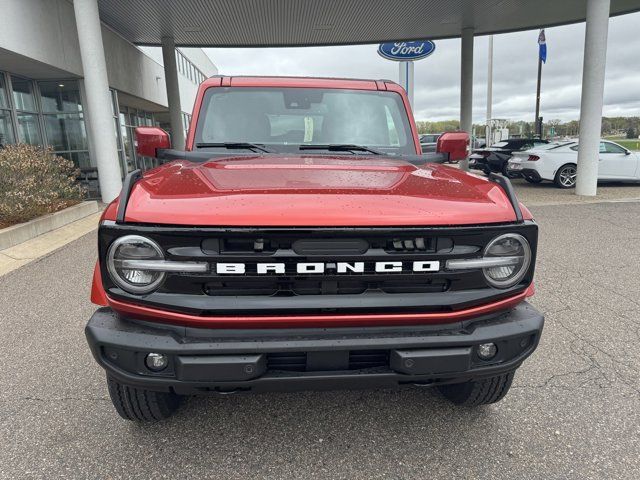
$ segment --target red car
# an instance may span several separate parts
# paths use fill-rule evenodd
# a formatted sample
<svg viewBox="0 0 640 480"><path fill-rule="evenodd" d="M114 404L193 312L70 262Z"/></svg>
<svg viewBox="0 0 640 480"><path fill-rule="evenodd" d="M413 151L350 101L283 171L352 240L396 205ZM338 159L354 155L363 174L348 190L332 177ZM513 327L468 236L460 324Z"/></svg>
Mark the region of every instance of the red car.
<svg viewBox="0 0 640 480"><path fill-rule="evenodd" d="M440 136L437 153L423 154L405 91L390 81L295 78L214 77L200 85L185 151L171 151L168 134L157 128L137 129L138 153L166 161L158 169L128 174L120 197L106 208L99 227L99 256L93 279L92 301L100 306L85 329L94 358L106 370L109 393L117 412L127 420L159 420L173 413L183 395L305 389L393 387L404 385L434 386L456 404L479 405L499 401L508 391L515 371L538 345L544 317L525 301L532 295L538 229L528 210L517 201L509 182L500 176L480 177L440 164L468 154L468 135L459 132Z"/></svg>

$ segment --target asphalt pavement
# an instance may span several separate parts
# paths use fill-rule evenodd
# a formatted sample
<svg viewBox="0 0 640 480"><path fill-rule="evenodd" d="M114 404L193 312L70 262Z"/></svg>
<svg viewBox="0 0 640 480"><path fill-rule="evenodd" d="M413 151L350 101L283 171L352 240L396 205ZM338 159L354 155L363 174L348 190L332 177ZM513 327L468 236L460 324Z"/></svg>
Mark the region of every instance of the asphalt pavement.
<svg viewBox="0 0 640 480"><path fill-rule="evenodd" d="M532 206L541 231L534 304L546 314L547 321L539 349L518 372L510 393L501 403L477 409L453 408L433 390L414 388L396 390L356 391L191 398L174 417L162 423L141 425L119 419L108 400L103 371L93 362L82 329L94 309L88 299L96 242L94 232L35 262L0 277L0 478L126 478L155 479L169 478L378 479L499 478L520 479L640 479L640 202Z"/></svg>

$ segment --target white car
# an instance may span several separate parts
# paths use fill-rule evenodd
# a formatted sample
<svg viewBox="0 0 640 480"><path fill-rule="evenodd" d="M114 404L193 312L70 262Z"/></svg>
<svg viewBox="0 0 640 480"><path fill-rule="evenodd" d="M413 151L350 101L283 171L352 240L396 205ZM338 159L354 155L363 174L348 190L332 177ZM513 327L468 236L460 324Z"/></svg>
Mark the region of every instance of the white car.
<svg viewBox="0 0 640 480"><path fill-rule="evenodd" d="M577 169L578 145L577 140L561 143L552 143L538 146L533 149L521 152L514 152L508 163L507 171L513 174L519 174L530 183L539 183L545 180L552 181L560 188L575 188ZM625 181L640 181L640 155L629 150L611 141L601 140L600 145L598 180Z"/></svg>

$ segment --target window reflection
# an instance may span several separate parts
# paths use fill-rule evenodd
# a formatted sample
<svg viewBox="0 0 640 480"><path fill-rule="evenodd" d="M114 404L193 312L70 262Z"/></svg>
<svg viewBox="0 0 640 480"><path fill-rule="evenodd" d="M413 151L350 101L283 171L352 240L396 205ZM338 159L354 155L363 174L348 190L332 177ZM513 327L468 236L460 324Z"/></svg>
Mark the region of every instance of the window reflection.
<svg viewBox="0 0 640 480"><path fill-rule="evenodd" d="M9 110L0 110L0 147L4 145L14 143L15 139L14 138L13 131L12 127L11 114Z"/></svg>
<svg viewBox="0 0 640 480"><path fill-rule="evenodd" d="M0 108L6 109L10 108L8 102L6 84L3 76L1 72L0 74Z"/></svg>
<svg viewBox="0 0 640 480"><path fill-rule="evenodd" d="M3 145L13 143L15 141L11 116L11 112L7 95L6 83L3 75L0 71L0 147Z"/></svg>
<svg viewBox="0 0 640 480"><path fill-rule="evenodd" d="M13 98L16 109L26 111L32 112L36 111L35 99L33 89L33 82L29 80L14 76L11 76L11 80L13 92Z"/></svg>
<svg viewBox="0 0 640 480"><path fill-rule="evenodd" d="M68 80L38 81L39 98L47 144L52 147L56 154L72 160L84 173L95 170L95 165L91 165L88 149L88 143L81 99L79 81L70 79Z"/></svg>
<svg viewBox="0 0 640 480"><path fill-rule="evenodd" d="M80 93L77 81L68 81L42 81L38 83L40 89L42 110L45 113L64 113L62 112L77 113L82 112L82 106L80 98Z"/></svg>
<svg viewBox="0 0 640 480"><path fill-rule="evenodd" d="M18 137L20 143L25 143L38 146L43 144L39 125L38 116L34 114L30 114L18 113L17 117Z"/></svg>
<svg viewBox="0 0 640 480"><path fill-rule="evenodd" d="M88 150L87 137L84 120L82 115L78 115L58 114L59 115L45 115L45 127L48 143L55 151Z"/></svg>
<svg viewBox="0 0 640 480"><path fill-rule="evenodd" d="M135 128L139 126L152 126L156 125L152 112L121 106L119 118L121 136L123 145L123 149L127 171L129 172L136 169L147 170L155 167L160 164L159 160L154 158L138 156L135 150Z"/></svg>

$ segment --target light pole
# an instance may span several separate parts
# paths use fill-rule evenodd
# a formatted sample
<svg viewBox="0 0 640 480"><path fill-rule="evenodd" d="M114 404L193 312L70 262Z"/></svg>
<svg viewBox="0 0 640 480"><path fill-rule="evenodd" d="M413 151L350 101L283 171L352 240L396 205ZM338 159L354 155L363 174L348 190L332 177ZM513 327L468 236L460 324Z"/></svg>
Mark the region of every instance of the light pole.
<svg viewBox="0 0 640 480"><path fill-rule="evenodd" d="M400 61L399 64L399 84L405 88L412 109L414 105L414 61Z"/></svg>
<svg viewBox="0 0 640 480"><path fill-rule="evenodd" d="M489 35L488 54L488 63L487 61L488 69L487 92L486 123L485 144L487 147L492 143L490 139L492 134L491 128L492 108L492 91L493 69L493 35Z"/></svg>

